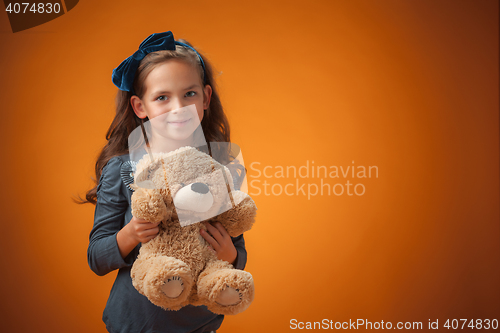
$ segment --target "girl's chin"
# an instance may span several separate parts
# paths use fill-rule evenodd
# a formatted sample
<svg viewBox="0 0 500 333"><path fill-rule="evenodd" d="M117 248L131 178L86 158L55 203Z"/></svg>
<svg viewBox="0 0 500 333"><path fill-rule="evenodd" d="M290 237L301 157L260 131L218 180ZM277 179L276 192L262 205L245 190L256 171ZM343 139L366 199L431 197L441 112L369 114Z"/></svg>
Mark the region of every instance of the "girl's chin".
<svg viewBox="0 0 500 333"><path fill-rule="evenodd" d="M177 131L170 131L162 133L161 138L160 140L167 144L170 142L172 143L176 143L180 141L186 141L192 139L192 135L194 131L179 132Z"/></svg>

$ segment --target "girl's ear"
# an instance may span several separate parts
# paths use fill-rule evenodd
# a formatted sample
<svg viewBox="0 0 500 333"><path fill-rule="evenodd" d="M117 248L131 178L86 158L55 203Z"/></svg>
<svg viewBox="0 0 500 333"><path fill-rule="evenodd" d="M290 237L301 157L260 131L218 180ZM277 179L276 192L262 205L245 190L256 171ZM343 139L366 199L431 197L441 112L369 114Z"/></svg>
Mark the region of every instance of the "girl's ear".
<svg viewBox="0 0 500 333"><path fill-rule="evenodd" d="M136 114L138 118L143 119L147 117L147 115L144 109L144 106L142 100L137 96L135 95L131 97L130 102L135 114Z"/></svg>
<svg viewBox="0 0 500 333"><path fill-rule="evenodd" d="M208 109L208 106L209 108L212 93L212 89L210 85L206 84L204 90L204 98L203 107L204 109Z"/></svg>

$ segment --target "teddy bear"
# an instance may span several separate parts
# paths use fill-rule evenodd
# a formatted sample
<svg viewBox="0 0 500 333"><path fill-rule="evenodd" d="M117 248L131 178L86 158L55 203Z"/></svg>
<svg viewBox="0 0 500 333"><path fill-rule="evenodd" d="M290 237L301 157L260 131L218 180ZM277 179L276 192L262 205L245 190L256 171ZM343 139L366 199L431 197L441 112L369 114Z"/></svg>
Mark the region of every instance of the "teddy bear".
<svg viewBox="0 0 500 333"><path fill-rule="evenodd" d="M211 223L220 222L231 236L235 237L250 229L254 223L257 208L249 194L234 189L233 178L228 167L220 163L204 152L192 147L183 147L171 152L146 155L137 163L134 182L134 192L131 199L132 215L155 223L159 222L159 234L151 240L142 244L138 256L131 269L131 275L133 286L154 304L168 310L178 310L188 304L196 305L205 305L212 312L225 315L234 315L243 311L249 306L254 297L254 285L252 275L245 271L234 268L229 262L218 259L215 252L200 234L200 229L208 230L202 221Z"/></svg>

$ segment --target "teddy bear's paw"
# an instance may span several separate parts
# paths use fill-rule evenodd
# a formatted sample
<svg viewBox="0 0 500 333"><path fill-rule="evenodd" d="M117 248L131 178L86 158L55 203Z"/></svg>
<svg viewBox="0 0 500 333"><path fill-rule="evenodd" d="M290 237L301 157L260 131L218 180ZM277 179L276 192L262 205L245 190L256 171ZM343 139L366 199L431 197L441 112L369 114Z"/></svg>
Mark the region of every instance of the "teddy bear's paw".
<svg viewBox="0 0 500 333"><path fill-rule="evenodd" d="M174 298L174 299L179 297L184 289L184 284L182 279L178 276L174 276L172 277L167 279L161 288L161 289L166 296L170 298Z"/></svg>
<svg viewBox="0 0 500 333"><path fill-rule="evenodd" d="M226 288L222 290L219 294L219 295L215 301L218 304L224 306L236 305L240 303L241 302L243 298L243 294L237 289L230 287L226 284Z"/></svg>
<svg viewBox="0 0 500 333"><path fill-rule="evenodd" d="M194 282L189 266L181 260L175 258L164 256L151 258L152 262L144 279L144 294L152 303L165 309L173 310L177 310L186 304Z"/></svg>
<svg viewBox="0 0 500 333"><path fill-rule="evenodd" d="M171 211L168 210L162 196L158 190L147 189L143 188L138 188L132 195L131 199L131 203L132 215L138 218L144 219L154 223L159 222L164 219L168 219L171 215Z"/></svg>
<svg viewBox="0 0 500 333"><path fill-rule="evenodd" d="M250 305L254 297L254 286L252 277L250 273L241 270L233 269L221 269L209 274L198 280L198 296L212 312L225 315L234 315L243 311Z"/></svg>

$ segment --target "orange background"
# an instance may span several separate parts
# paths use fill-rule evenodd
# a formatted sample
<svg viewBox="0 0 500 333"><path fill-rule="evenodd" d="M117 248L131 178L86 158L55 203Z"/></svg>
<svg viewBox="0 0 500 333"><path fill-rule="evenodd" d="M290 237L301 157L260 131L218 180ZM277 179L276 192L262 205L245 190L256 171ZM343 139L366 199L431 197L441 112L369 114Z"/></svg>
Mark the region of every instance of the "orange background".
<svg viewBox="0 0 500 333"><path fill-rule="evenodd" d="M81 1L72 11L46 24L13 35L4 12L0 14L1 176L2 242L0 332L105 332L101 317L115 273L99 278L88 268L86 256L88 237L93 221L94 206L72 204L71 195L82 194L90 187L95 157L105 142L105 133L113 117L116 88L111 81L111 70L135 51L142 40L153 32L173 31L175 37L187 39L213 62L222 73L218 79L222 101L230 121L233 141L241 145L247 167L254 161L263 166L300 166L311 163L328 166L378 166L379 178L348 180L366 185L363 196L322 196L252 195L259 209L256 226L245 235L249 257L246 269L254 275L257 298L245 313L226 318L220 332L290 332L290 320L306 321L364 319L381 322L444 320L456 318L500 319L500 306L498 2L494 0L266 1L122 1ZM266 179L263 175L256 179L273 184L295 183L296 179ZM343 179L325 179L332 184L347 182ZM303 183L318 183L318 179L298 179ZM250 178L258 173L249 169Z"/></svg>

